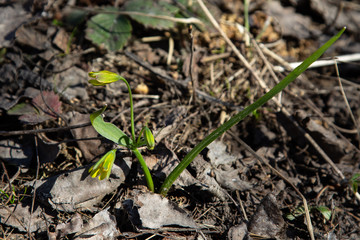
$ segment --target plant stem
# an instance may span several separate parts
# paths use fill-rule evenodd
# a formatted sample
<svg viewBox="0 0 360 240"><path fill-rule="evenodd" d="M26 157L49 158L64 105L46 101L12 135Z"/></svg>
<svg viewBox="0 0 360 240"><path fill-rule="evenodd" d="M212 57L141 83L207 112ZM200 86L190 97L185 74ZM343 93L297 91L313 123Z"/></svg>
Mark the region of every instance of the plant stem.
<svg viewBox="0 0 360 240"><path fill-rule="evenodd" d="M160 193L165 196L169 190L173 183L186 168L202 150L219 137L225 132L255 110L260 107L281 91L289 84L293 81L303 72L326 51L342 34L346 28L341 29L336 35L329 40L309 57L300 65L291 72L281 81L269 91L259 99L239 113L234 116L203 139L200 143L193 148L176 167L169 175L165 180L160 189Z"/></svg>
<svg viewBox="0 0 360 240"><path fill-rule="evenodd" d="M154 192L154 186L152 178L149 170L141 154L137 148L133 148L135 149L131 149L139 161L144 172L145 177L147 182L148 187L150 191Z"/></svg>
<svg viewBox="0 0 360 240"><path fill-rule="evenodd" d="M133 101L131 89L129 84L126 79L121 77L121 79L126 85L128 89L129 96L130 102L130 109L131 125L131 132L133 143L136 143L135 132L134 116Z"/></svg>
<svg viewBox="0 0 360 240"><path fill-rule="evenodd" d="M249 6L250 0L244 0L244 21L245 21L244 25L247 31L250 32L249 21Z"/></svg>

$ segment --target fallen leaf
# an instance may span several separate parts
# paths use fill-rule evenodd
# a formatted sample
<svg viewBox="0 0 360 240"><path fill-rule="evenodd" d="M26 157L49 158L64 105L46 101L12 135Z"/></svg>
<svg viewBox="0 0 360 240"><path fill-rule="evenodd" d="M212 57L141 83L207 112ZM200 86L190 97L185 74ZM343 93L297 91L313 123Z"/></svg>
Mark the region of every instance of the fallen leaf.
<svg viewBox="0 0 360 240"><path fill-rule="evenodd" d="M259 235L263 237L273 238L277 236L281 231L285 223L285 222L282 216L282 213L278 206L275 196L269 193L261 202L257 208L256 212L251 218L248 225L248 228L251 233Z"/></svg>
<svg viewBox="0 0 360 240"><path fill-rule="evenodd" d="M174 226L174 225L183 227L198 228L196 223L189 215L186 211L180 208L175 204L171 202L166 198L161 197L161 195L152 193L137 193L133 199L128 199L123 202L123 206L128 213L133 224L137 224L142 223L136 227L142 228L146 228L157 229L166 226Z"/></svg>
<svg viewBox="0 0 360 240"><path fill-rule="evenodd" d="M31 207L31 202L26 202L24 201L19 204L9 206L5 206L0 208L0 217L2 225L10 226L17 229L21 232L42 232L47 230L48 224L52 223L53 217L44 212L42 208L36 204L34 207L34 211L30 215ZM46 221L43 221L45 217ZM31 220L31 225L30 223Z"/></svg>
<svg viewBox="0 0 360 240"><path fill-rule="evenodd" d="M82 239L87 240L94 240L117 239L117 237L120 233L117 228L117 225L115 217L108 212L109 208L107 208L98 213L91 219L90 219L88 223L84 225L84 227L75 235L73 239L80 240Z"/></svg>
<svg viewBox="0 0 360 240"><path fill-rule="evenodd" d="M49 205L53 208L61 211L72 212L79 210L95 211L98 209L94 206L100 202L105 195L111 193L120 186L124 181L131 168L131 159L127 158L126 160L116 161L113 167L109 180L100 181L98 178L91 178L88 172L90 165L85 168L81 168L51 177L45 180L37 180L36 184L38 187L36 193L39 200L43 203Z"/></svg>

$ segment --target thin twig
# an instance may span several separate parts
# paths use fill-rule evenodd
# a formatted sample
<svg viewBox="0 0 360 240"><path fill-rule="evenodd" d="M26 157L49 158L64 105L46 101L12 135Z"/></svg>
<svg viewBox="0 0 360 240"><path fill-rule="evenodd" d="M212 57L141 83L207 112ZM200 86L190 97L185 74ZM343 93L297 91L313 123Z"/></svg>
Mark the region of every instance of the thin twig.
<svg viewBox="0 0 360 240"><path fill-rule="evenodd" d="M173 57L174 47L174 40L170 35L169 38L169 49L168 53L167 64L168 66L171 65L172 57Z"/></svg>
<svg viewBox="0 0 360 240"><path fill-rule="evenodd" d="M26 130L8 131L0 131L0 136L10 136L21 135L25 135L41 133L55 132L68 130L85 127L89 126L92 124L89 122L87 123L86 123L70 126L54 128L38 129L30 130Z"/></svg>
<svg viewBox="0 0 360 240"><path fill-rule="evenodd" d="M196 78L193 77L193 64L194 52L194 48L193 44L194 44L193 34L193 30L192 25L189 25L189 30L188 28L190 40L190 57L189 70L189 74L192 85L192 87L193 95L192 95L194 103L196 103L196 92L198 83Z"/></svg>
<svg viewBox="0 0 360 240"><path fill-rule="evenodd" d="M30 211L29 219L28 232L30 240L32 238L31 233L31 221L34 208L35 205L36 193L37 186L36 181L34 181L33 185L34 191L33 189L33 194L31 206ZM37 134L36 136L35 134L34 139L36 154L36 159L37 163L36 168L36 173L35 180L37 180L38 180L39 171L40 165L39 153L38 149L38 145Z"/></svg>
<svg viewBox="0 0 360 240"><path fill-rule="evenodd" d="M236 192L237 198L239 202L239 203L245 219L246 221L250 221L249 220L247 216L246 212L242 203L242 201L240 197L239 191L237 189Z"/></svg>
<svg viewBox="0 0 360 240"><path fill-rule="evenodd" d="M0 159L2 167L4 171L4 173L8 181L8 184L10 185L8 185L10 189L8 190L11 192L10 195L4 205L7 205L10 201L13 195L14 195L13 191L12 186L9 175L8 174L6 167L3 160L1 159Z"/></svg>
<svg viewBox="0 0 360 240"><path fill-rule="evenodd" d="M344 99L345 104L347 108L353 122L357 130L359 145L359 149L360 147L360 129L357 121L354 116L349 103L348 101L344 90L342 84L340 77L339 71L336 59L335 60L335 66L336 72L338 79L338 81L341 93Z"/></svg>

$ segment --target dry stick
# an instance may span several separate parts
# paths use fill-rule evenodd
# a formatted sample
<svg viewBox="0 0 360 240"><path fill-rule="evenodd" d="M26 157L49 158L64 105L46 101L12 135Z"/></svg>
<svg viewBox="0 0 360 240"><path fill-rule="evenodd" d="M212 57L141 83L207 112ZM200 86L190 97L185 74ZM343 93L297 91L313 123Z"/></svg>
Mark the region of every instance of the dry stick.
<svg viewBox="0 0 360 240"><path fill-rule="evenodd" d="M357 130L359 145L360 148L360 129L358 124L354 116L349 103L348 101L344 90L342 84L339 74L339 71L336 59L334 60L336 72L338 78L338 82L339 84L340 90L349 113L354 124Z"/></svg>
<svg viewBox="0 0 360 240"><path fill-rule="evenodd" d="M242 203L242 201L240 197L239 191L237 189L236 191L236 195L240 204L241 209L244 215L245 220L248 221L250 220L248 218L246 212Z"/></svg>
<svg viewBox="0 0 360 240"><path fill-rule="evenodd" d="M38 129L32 130L26 130L8 131L0 131L0 136L6 136L25 135L41 133L44 133L61 131L84 127L91 126L91 123L89 122L87 123L85 123L71 126L55 128Z"/></svg>
<svg viewBox="0 0 360 240"><path fill-rule="evenodd" d="M14 195L13 191L12 186L9 175L8 174L6 167L3 160L1 159L0 159L2 167L4 171L4 173L8 181L9 186L11 193L4 205L7 205L10 201L13 195ZM5 190L4 188L3 190Z"/></svg>
<svg viewBox="0 0 360 240"><path fill-rule="evenodd" d="M35 203L36 193L37 186L36 181L34 181L33 188L34 188L32 202L30 212L29 220L28 231L29 237L31 240L31 231L30 233L31 225L31 220L34 208ZM36 170L36 175L35 179L38 180L39 171L40 163L39 157L38 146L37 135L35 135L34 138L35 142L36 156L37 163Z"/></svg>
<svg viewBox="0 0 360 240"><path fill-rule="evenodd" d="M209 56L202 57L201 62L202 63L212 62L218 60L226 58L227 58L232 54L229 52L224 52L226 53L216 54Z"/></svg>
<svg viewBox="0 0 360 240"><path fill-rule="evenodd" d="M270 73L274 80L278 83L280 82L273 69L273 67L269 61L268 61L258 45L256 40L252 38L252 43L255 47L260 57L261 57ZM278 100L281 104L282 92L282 90L279 94ZM246 30L247 36L248 34L250 38L250 35Z"/></svg>
<svg viewBox="0 0 360 240"><path fill-rule="evenodd" d="M283 175L276 169L270 165L266 159L258 154L248 145L241 139L233 133L229 132L230 135L243 146L258 160L263 163L268 167L275 173L290 185L297 193L302 199L305 211L306 219L307 223L312 223L311 222L307 201L306 199L294 184ZM308 227L309 232L311 239L315 239L312 226L313 225L309 224Z"/></svg>
<svg viewBox="0 0 360 240"><path fill-rule="evenodd" d="M169 37L169 49L167 61L167 65L171 65L172 57L173 57L174 47L174 40L170 35Z"/></svg>
<svg viewBox="0 0 360 240"><path fill-rule="evenodd" d="M196 105L196 97L197 93L196 92L198 84L197 79L196 80L193 76L193 65L194 51L193 47L194 49L193 43L194 45L193 32L192 25L189 25L189 29L190 43L190 58L189 69L189 73L190 79L192 83L193 99L193 100Z"/></svg>

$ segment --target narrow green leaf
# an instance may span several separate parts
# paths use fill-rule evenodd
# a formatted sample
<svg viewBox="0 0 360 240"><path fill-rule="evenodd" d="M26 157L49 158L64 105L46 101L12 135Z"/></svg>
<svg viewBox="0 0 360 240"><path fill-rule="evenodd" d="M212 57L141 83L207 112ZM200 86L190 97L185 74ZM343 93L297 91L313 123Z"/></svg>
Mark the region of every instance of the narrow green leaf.
<svg viewBox="0 0 360 240"><path fill-rule="evenodd" d="M90 120L92 125L99 134L104 137L122 146L128 147L128 148L132 145L132 141L126 134L113 124L108 122L104 121L101 115L104 111L105 111L106 107L105 105L103 108L95 112L90 115Z"/></svg>
<svg viewBox="0 0 360 240"><path fill-rule="evenodd" d="M128 19L124 16L116 14L106 13L100 13L91 18L87 23L86 36L89 39L94 43L98 45L103 44L107 49L111 51L115 51L120 49L126 44L127 40L131 37L132 27ZM117 11L117 8L107 8L104 10L111 11Z"/></svg>
<svg viewBox="0 0 360 240"><path fill-rule="evenodd" d="M309 57L301 64L291 72L280 82L273 88L263 96L245 109L234 116L206 137L190 151L178 165L169 175L165 180L160 189L161 195L166 195L173 183L186 168L195 158L198 154L212 142L219 137L233 126L243 119L255 110L263 105L281 91L288 85L293 81L302 73L328 49L342 34L346 28L341 29L336 35L329 40Z"/></svg>

